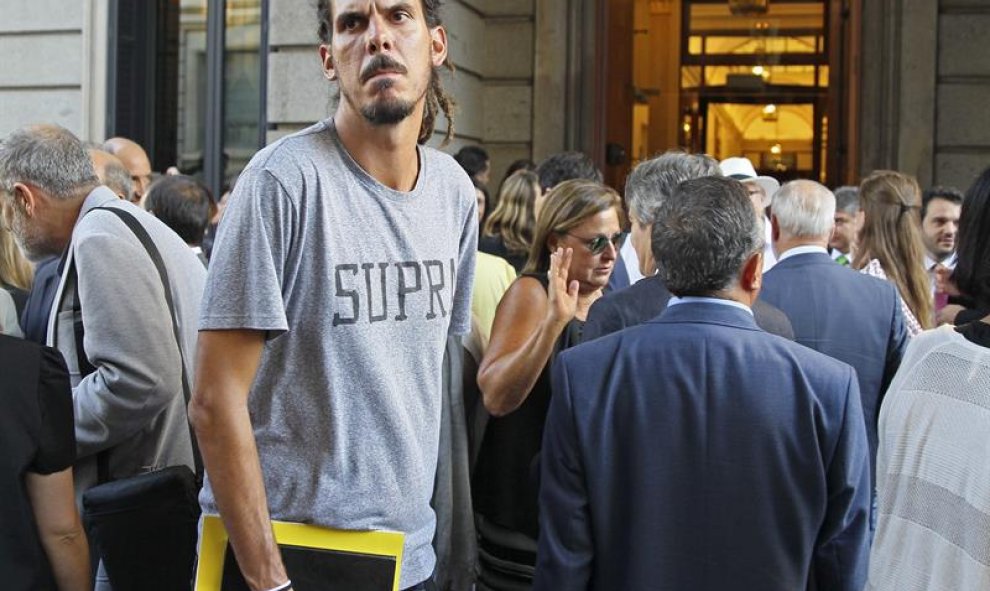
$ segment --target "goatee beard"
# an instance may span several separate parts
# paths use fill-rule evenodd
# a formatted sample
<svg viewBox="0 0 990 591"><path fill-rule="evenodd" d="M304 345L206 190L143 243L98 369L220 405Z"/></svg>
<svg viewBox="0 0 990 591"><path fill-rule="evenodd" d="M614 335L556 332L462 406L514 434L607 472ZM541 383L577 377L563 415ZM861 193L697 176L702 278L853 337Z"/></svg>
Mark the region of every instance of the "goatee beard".
<svg viewBox="0 0 990 591"><path fill-rule="evenodd" d="M414 103L408 101L384 99L380 99L361 108L361 115L373 126L396 125L411 115L414 109ZM377 84L379 92L385 91L392 86L392 80L382 80Z"/></svg>

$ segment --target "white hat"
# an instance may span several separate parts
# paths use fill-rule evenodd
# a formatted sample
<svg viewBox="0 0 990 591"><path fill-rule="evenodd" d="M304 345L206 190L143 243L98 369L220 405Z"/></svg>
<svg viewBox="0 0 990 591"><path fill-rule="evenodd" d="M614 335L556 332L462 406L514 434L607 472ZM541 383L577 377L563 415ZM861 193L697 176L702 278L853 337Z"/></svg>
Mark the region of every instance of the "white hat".
<svg viewBox="0 0 990 591"><path fill-rule="evenodd" d="M766 196L763 205L764 208L769 206L774 195L780 187L779 181L773 177L765 176L758 176L753 165L749 159L744 157L730 157L720 162L719 166L723 175L727 177L742 181L754 181L764 189Z"/></svg>

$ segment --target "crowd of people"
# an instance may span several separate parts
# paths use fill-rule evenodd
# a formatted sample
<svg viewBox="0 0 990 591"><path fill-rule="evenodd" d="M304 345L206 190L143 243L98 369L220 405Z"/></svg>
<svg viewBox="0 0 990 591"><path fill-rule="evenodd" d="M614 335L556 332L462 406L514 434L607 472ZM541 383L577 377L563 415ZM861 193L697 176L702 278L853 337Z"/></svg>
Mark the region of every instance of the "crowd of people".
<svg viewBox="0 0 990 591"><path fill-rule="evenodd" d="M421 591L625 590L668 589L836 590L987 589L990 576L990 167L964 193L948 187L921 188L912 175L875 170L858 185L829 189L811 179L786 182L759 174L750 160L670 151L637 163L618 194L587 155L570 151L513 163L496 186L486 150L468 145L452 156L427 146L439 113L455 121L439 70L448 64L447 37L435 0L393 4L320 0L317 11L323 73L342 93L334 116L261 149L222 198L174 169L158 175L141 146L124 137L90 145L52 123L23 126L0 141L0 456L0 571L10 589L92 590L191 588L196 558L148 550L121 525L96 522L93 491L179 466L191 475L203 514L221 516L236 562L236 588L266 591L335 588L287 566L270 522L278 520L356 531L381 530L404 534L399 589Z"/></svg>

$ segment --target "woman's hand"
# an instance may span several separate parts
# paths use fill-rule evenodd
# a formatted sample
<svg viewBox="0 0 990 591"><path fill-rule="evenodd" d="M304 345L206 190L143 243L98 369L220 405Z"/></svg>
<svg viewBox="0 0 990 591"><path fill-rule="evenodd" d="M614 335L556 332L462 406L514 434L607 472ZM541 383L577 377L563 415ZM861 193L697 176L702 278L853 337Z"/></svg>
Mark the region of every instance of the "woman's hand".
<svg viewBox="0 0 990 591"><path fill-rule="evenodd" d="M570 264L574 251L570 248L558 248L551 254L550 267L548 274L548 320L554 325L562 326L574 318L577 313L579 282L575 280L568 282Z"/></svg>

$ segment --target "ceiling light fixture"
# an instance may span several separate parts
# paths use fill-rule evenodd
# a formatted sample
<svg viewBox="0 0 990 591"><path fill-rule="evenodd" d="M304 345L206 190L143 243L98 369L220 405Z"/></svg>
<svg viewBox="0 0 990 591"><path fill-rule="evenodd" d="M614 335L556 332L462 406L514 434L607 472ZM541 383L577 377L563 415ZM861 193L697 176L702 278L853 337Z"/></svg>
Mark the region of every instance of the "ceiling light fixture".
<svg viewBox="0 0 990 591"><path fill-rule="evenodd" d="M768 10L769 0L728 0L729 7L732 14L736 16L749 16L766 14Z"/></svg>

